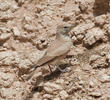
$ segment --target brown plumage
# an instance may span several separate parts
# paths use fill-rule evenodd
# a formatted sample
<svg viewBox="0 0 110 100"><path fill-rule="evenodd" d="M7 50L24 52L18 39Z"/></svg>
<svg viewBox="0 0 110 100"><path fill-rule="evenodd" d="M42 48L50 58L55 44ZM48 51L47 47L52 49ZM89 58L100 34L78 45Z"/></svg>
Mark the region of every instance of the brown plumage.
<svg viewBox="0 0 110 100"><path fill-rule="evenodd" d="M55 41L52 42L49 46L45 52L45 53L41 59L40 58L35 66L34 64L35 69L34 70L38 67L43 65L47 64L55 66L55 64L59 65L60 63L60 59L63 59L69 51L72 45L72 42L69 36L69 34L68 34L73 27L72 25L68 24L66 25L61 25L57 27L56 37ZM28 76L27 80L28 79L33 75L34 71L33 72Z"/></svg>

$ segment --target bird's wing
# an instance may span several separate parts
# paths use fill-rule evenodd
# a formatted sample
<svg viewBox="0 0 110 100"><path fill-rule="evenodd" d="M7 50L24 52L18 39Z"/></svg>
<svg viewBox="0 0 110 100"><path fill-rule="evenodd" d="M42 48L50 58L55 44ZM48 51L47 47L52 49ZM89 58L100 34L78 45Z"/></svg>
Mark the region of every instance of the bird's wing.
<svg viewBox="0 0 110 100"><path fill-rule="evenodd" d="M69 51L71 46L71 43L66 41L65 43L64 40L62 44L62 41L55 41L53 42L52 43L48 48L47 51L43 57L38 61L37 65L42 65L47 62L48 62L53 59L59 56L63 55Z"/></svg>

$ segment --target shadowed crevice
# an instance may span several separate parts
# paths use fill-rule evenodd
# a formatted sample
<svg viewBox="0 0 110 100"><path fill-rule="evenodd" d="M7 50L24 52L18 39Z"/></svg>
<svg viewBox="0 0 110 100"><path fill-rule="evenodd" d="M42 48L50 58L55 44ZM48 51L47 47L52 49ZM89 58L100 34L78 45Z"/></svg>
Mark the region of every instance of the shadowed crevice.
<svg viewBox="0 0 110 100"><path fill-rule="evenodd" d="M110 4L109 6L110 0L95 0L93 11L94 16L98 16L103 14L107 14L105 13L110 12Z"/></svg>

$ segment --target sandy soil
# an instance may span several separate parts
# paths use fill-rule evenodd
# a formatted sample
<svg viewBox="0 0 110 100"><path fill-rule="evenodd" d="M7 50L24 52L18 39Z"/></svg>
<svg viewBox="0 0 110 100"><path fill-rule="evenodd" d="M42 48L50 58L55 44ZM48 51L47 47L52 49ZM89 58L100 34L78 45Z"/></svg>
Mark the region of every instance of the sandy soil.
<svg viewBox="0 0 110 100"><path fill-rule="evenodd" d="M0 100L110 100L110 41L109 43L110 37L110 0L0 0ZM77 24L74 29L70 32L70 36L72 40L73 44L70 51L65 59L65 63L69 61L70 66L66 67L67 71L65 73L61 73L60 71L52 69L54 71L51 75L48 66L43 66L36 69L36 72L31 79L25 81L25 77L29 75L32 70L32 66L37 63L38 60L51 42L55 40L56 27L64 23Z"/></svg>

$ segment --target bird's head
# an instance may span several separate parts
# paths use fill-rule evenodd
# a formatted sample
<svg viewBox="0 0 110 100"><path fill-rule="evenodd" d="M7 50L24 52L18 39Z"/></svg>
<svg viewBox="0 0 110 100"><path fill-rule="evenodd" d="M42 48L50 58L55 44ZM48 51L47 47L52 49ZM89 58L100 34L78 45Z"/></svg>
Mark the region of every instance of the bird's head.
<svg viewBox="0 0 110 100"><path fill-rule="evenodd" d="M57 34L61 34L68 35L68 34L75 25L67 24L65 25L59 25L57 28Z"/></svg>

